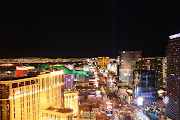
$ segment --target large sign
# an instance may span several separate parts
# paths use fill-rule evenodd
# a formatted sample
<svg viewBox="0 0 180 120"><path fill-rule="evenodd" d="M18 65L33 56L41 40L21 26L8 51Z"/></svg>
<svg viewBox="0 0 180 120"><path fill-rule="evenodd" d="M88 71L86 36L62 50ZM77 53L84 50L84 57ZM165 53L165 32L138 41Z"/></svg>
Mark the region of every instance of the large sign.
<svg viewBox="0 0 180 120"><path fill-rule="evenodd" d="M50 72L50 75L51 77L55 75L63 74L65 72L62 70L58 71L56 71Z"/></svg>
<svg viewBox="0 0 180 120"><path fill-rule="evenodd" d="M143 98L155 98L155 97L154 93L140 93Z"/></svg>
<svg viewBox="0 0 180 120"><path fill-rule="evenodd" d="M15 97L19 97L20 95L20 91L19 90L15 90Z"/></svg>
<svg viewBox="0 0 180 120"><path fill-rule="evenodd" d="M137 101L139 106L143 105L143 97L138 97Z"/></svg>
<svg viewBox="0 0 180 120"><path fill-rule="evenodd" d="M106 115L108 116L112 116L113 115L113 111L106 111Z"/></svg>
<svg viewBox="0 0 180 120"><path fill-rule="evenodd" d="M113 114L113 103L109 102L106 102L106 115L108 116L112 116Z"/></svg>

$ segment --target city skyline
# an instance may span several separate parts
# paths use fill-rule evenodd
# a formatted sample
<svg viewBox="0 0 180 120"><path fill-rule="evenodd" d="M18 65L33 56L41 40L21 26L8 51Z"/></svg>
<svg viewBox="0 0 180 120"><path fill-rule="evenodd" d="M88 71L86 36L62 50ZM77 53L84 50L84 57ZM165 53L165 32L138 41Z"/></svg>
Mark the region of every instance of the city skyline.
<svg viewBox="0 0 180 120"><path fill-rule="evenodd" d="M142 54L144 57L153 56L165 56L165 52L170 35L176 34L180 32L180 25L176 18L178 11L177 7L175 3L167 2L162 3L155 1L120 1L114 0L113 6L111 1L78 1L56 1L55 3L47 1L39 2L9 2L7 7L4 3L2 18L1 37L0 58L36 57L65 58L107 56L114 57L113 52L113 46L117 57L119 51L136 50L142 50ZM115 48L113 45L113 34L115 36ZM115 32L113 33L113 26L112 24L115 24Z"/></svg>

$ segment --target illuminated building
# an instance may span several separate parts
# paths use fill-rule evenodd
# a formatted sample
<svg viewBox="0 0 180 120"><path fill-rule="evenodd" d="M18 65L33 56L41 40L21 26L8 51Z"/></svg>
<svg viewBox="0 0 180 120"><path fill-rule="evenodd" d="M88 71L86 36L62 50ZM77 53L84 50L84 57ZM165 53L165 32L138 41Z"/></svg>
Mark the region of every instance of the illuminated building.
<svg viewBox="0 0 180 120"><path fill-rule="evenodd" d="M82 74L87 75L87 71L73 71L69 69L63 65L59 64L53 65L47 64L43 64L39 66L39 71L42 72L46 69L56 68L61 69L63 69L65 72L65 74Z"/></svg>
<svg viewBox="0 0 180 120"><path fill-rule="evenodd" d="M16 68L14 64L0 64L0 79L3 78L11 77L15 77L16 75Z"/></svg>
<svg viewBox="0 0 180 120"><path fill-rule="evenodd" d="M108 57L98 57L97 62L98 67L99 66L106 67L109 62L110 64L110 58Z"/></svg>
<svg viewBox="0 0 180 120"><path fill-rule="evenodd" d="M0 78L4 78L17 77L21 77L28 76L26 75L30 72L34 72L35 71L35 67L33 66L17 66L13 64L1 64L0 69Z"/></svg>
<svg viewBox="0 0 180 120"><path fill-rule="evenodd" d="M78 83L79 82L85 82L85 80L86 76L84 74L80 74L77 73L73 74L74 82Z"/></svg>
<svg viewBox="0 0 180 120"><path fill-rule="evenodd" d="M32 72L36 69L35 68L34 66L16 66L16 77L22 77L27 76L28 72Z"/></svg>
<svg viewBox="0 0 180 120"><path fill-rule="evenodd" d="M112 116L113 114L113 105L112 101L107 101L106 104L106 109L105 107L106 111L106 116Z"/></svg>
<svg viewBox="0 0 180 120"><path fill-rule="evenodd" d="M140 96L141 97L145 100L143 100L143 104L153 104L153 103L157 98L157 72L155 71L148 71L142 70L144 71L135 71L135 82L134 86L133 103L136 104L137 104L137 100Z"/></svg>
<svg viewBox="0 0 180 120"><path fill-rule="evenodd" d="M64 83L66 91L67 90L72 90L74 83L73 76L71 75L65 75L65 83Z"/></svg>
<svg viewBox="0 0 180 120"><path fill-rule="evenodd" d="M148 70L155 71L157 72L158 84L158 89L162 88L166 88L166 57L148 57L146 58L140 58L136 61L136 65L135 70Z"/></svg>
<svg viewBox="0 0 180 120"><path fill-rule="evenodd" d="M167 88L166 105L166 115L170 118L174 120L179 120L180 118L180 56L180 36L179 36L180 34L177 34L169 36L170 40L168 41L167 52L166 50L167 64Z"/></svg>
<svg viewBox="0 0 180 120"><path fill-rule="evenodd" d="M64 94L64 107L73 109L73 116L78 116L79 112L78 96L78 91L65 91Z"/></svg>
<svg viewBox="0 0 180 120"><path fill-rule="evenodd" d="M17 64L22 63L48 63L46 64L50 63L54 63L69 62L69 63L76 62L84 62L88 60L85 58L75 58L65 59L59 58L55 59L45 58L36 58L32 57L34 58L19 58L11 59L13 58L9 59L0 59L0 63L19 63Z"/></svg>
<svg viewBox="0 0 180 120"><path fill-rule="evenodd" d="M52 72L39 75L35 75L35 77L28 77L9 79L4 79L0 81L0 93L1 91L0 98L0 120L42 120L40 119L47 120L52 119L56 118L56 119L60 120L61 113L62 109L64 110L64 112L69 114L62 114L65 115L63 117L67 119L68 118L72 118L73 114L72 110L68 109L64 109L62 108L64 107L64 72L63 70L60 70L56 71L52 71ZM63 120L62 117L61 120Z"/></svg>
<svg viewBox="0 0 180 120"><path fill-rule="evenodd" d="M45 110L40 110L42 111L42 115L41 120L72 120L73 116L72 115L73 109L67 108L62 108L64 107L60 108L48 107L50 108L48 108Z"/></svg>
<svg viewBox="0 0 180 120"><path fill-rule="evenodd" d="M120 80L128 85L132 86L133 78L133 72L135 65L135 61L139 58L141 57L141 51L120 51L119 62L120 62L119 69L119 80Z"/></svg>
<svg viewBox="0 0 180 120"><path fill-rule="evenodd" d="M107 65L107 69L112 72L116 74L117 76L117 63L108 63Z"/></svg>
<svg viewBox="0 0 180 120"><path fill-rule="evenodd" d="M53 65L45 64L43 64L39 66L39 71L42 72L46 70L47 68L48 70L54 68L63 69L65 72L65 74L73 75L73 78L74 82L85 82L85 79L87 75L87 71L73 71L69 69L64 66L59 64Z"/></svg>

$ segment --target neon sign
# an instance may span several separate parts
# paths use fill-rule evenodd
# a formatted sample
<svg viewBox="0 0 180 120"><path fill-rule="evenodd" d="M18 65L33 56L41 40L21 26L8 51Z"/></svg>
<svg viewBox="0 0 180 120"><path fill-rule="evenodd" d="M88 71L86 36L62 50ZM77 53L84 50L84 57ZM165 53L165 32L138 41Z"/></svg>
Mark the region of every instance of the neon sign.
<svg viewBox="0 0 180 120"><path fill-rule="evenodd" d="M113 104L110 102L106 102L106 110L113 110Z"/></svg>
<svg viewBox="0 0 180 120"><path fill-rule="evenodd" d="M106 102L106 116L112 116L113 112L113 103L109 102Z"/></svg>
<svg viewBox="0 0 180 120"><path fill-rule="evenodd" d="M106 109L108 110L112 110L112 105L110 104L108 104Z"/></svg>
<svg viewBox="0 0 180 120"><path fill-rule="evenodd" d="M65 72L62 70L58 71L56 71L50 72L50 76L53 77L51 76L63 74Z"/></svg>

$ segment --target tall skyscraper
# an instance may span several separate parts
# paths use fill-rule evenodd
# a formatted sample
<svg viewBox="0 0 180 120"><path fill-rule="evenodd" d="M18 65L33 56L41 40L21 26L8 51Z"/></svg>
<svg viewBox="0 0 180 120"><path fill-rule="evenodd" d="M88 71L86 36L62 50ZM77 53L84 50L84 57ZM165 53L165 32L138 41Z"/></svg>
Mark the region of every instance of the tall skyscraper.
<svg viewBox="0 0 180 120"><path fill-rule="evenodd" d="M0 120L45 120L54 119L59 120L72 119L73 115L73 109L68 108L64 108L64 72L63 70L59 70L55 71L54 70L47 73L38 75L34 75L34 77L28 76L19 78L9 79L4 79L0 80Z"/></svg>
<svg viewBox="0 0 180 120"><path fill-rule="evenodd" d="M118 54L120 54L119 58L120 62L119 71L119 78L120 80L128 85L132 86L133 76L133 72L135 65L135 61L139 58L141 57L141 51L120 51L120 53Z"/></svg>
<svg viewBox="0 0 180 120"><path fill-rule="evenodd" d="M180 33L178 34L177 34L169 36L170 40L169 40L166 53L167 61L167 93L165 101L166 107L166 115L170 118L174 120L180 120Z"/></svg>

